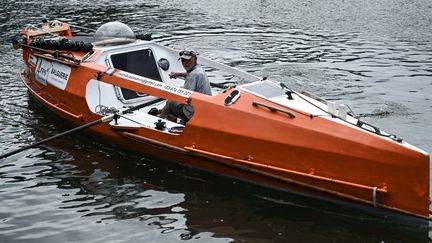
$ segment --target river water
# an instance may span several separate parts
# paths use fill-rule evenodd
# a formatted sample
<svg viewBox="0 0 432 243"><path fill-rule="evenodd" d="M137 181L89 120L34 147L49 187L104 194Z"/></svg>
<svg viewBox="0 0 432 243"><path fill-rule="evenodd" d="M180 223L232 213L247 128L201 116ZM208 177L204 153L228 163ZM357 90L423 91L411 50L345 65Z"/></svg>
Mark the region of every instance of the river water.
<svg viewBox="0 0 432 243"><path fill-rule="evenodd" d="M205 0L161 0L157 1L121 0L113 1L67 0L1 1L0 28L1 41L0 52L0 153L23 146L66 130L70 128L32 99L19 81L17 74L23 69L20 52L10 48L9 38L18 34L26 25L39 23L44 15L76 25L95 29L103 23L116 20L126 23L137 32L152 32L155 41L177 49L193 47L202 55L261 76L286 83L293 88L309 91L329 100L347 104L366 121L376 125L431 153L432 149L432 30L432 0L328 0L312 1L290 0ZM162 161L129 153L78 133L0 161L0 242L179 242L362 242L430 242L430 225L409 222L405 219L373 214L283 192L274 191L227 178L184 167L174 162Z"/></svg>

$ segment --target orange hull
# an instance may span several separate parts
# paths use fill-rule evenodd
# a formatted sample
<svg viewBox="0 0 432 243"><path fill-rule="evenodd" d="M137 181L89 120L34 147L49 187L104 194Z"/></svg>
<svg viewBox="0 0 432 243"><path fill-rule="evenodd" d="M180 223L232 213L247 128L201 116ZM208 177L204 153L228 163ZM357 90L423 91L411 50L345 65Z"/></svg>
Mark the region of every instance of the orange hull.
<svg viewBox="0 0 432 243"><path fill-rule="evenodd" d="M241 97L231 105L226 105L225 101L234 89L229 89L210 96L185 91L170 85L159 86L144 78L140 79L121 70L110 68L98 62L105 49L95 47L93 55L76 65L67 60L54 58L25 47L23 55L27 70L20 75L23 82L34 96L48 108L66 120L79 125L87 123L103 117L92 109L89 100L93 94L88 92L93 85L115 86L191 105L195 110L194 116L184 127L181 133L172 133L149 126L130 122L134 114L125 119L120 117L118 121L91 127L89 131L106 140L123 147L154 156L177 161L196 167L249 180L257 183L310 192L396 211L424 218L429 218L429 155L415 147L379 134L371 132L333 116L323 115L315 108L309 110L303 109L307 104L300 94L294 93L301 106L287 105L250 92L247 87L235 89L241 91ZM44 84L38 77L42 65L41 60L45 63L57 63L63 66L58 70L68 70L68 79L64 88L49 82ZM81 60L86 52L73 52L74 57ZM30 44L32 33L26 32L25 41ZM70 38L70 33L62 29L62 34ZM99 100L109 99L99 93ZM150 118L143 114L143 122Z"/></svg>

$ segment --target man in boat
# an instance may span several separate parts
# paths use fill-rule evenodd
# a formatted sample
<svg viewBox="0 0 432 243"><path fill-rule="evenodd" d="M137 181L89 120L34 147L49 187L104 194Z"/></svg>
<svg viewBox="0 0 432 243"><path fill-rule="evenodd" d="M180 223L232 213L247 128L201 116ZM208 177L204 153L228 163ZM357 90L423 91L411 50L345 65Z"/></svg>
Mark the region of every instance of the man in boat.
<svg viewBox="0 0 432 243"><path fill-rule="evenodd" d="M211 90L210 83L206 74L202 68L197 62L197 57L198 53L191 49L185 49L179 53L179 60L181 60L182 64L186 71L187 72L171 72L169 76L172 78L185 78L184 88L195 92L199 92L207 95L211 95ZM161 112L160 117L168 119L175 122L177 118L179 118L186 122L193 116L194 111L192 106L186 105L176 102L171 101L167 101L165 106Z"/></svg>

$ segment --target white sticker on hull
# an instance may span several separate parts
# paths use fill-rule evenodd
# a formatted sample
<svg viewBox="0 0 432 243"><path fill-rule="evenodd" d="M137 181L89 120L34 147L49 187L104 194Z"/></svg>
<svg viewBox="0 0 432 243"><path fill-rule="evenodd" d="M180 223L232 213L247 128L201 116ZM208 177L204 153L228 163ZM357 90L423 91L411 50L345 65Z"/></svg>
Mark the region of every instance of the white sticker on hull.
<svg viewBox="0 0 432 243"><path fill-rule="evenodd" d="M156 81L151 80L141 76L126 72L122 71L117 75L120 77L125 78L129 80L134 81L165 91L184 97L189 98L192 94L193 92L189 90L174 86L166 84L162 82Z"/></svg>
<svg viewBox="0 0 432 243"><path fill-rule="evenodd" d="M65 89L69 79L71 71L71 68L65 65L55 62L54 63L53 61L51 70L49 73L47 81L50 84L62 90L64 90Z"/></svg>
<svg viewBox="0 0 432 243"><path fill-rule="evenodd" d="M32 55L29 55L29 57L28 61L30 65L35 66L36 66L37 62L38 59L36 59L38 58Z"/></svg>
<svg viewBox="0 0 432 243"><path fill-rule="evenodd" d="M40 58L37 64L35 77L37 81L44 85L47 85L47 80L49 73L51 69L52 64L44 59Z"/></svg>
<svg viewBox="0 0 432 243"><path fill-rule="evenodd" d="M40 58L36 68L36 80L41 83L45 85L49 84L62 90L65 89L69 79L71 71L71 68L65 65L55 62L50 62L42 58Z"/></svg>

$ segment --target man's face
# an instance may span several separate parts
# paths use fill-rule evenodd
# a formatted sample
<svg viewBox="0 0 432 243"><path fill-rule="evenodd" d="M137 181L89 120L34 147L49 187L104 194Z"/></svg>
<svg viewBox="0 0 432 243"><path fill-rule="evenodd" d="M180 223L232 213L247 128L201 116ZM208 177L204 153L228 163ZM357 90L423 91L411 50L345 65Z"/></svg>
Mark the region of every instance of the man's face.
<svg viewBox="0 0 432 243"><path fill-rule="evenodd" d="M181 59L183 67L188 71L195 65L196 61L196 57L192 57L192 58L188 60L186 59Z"/></svg>

